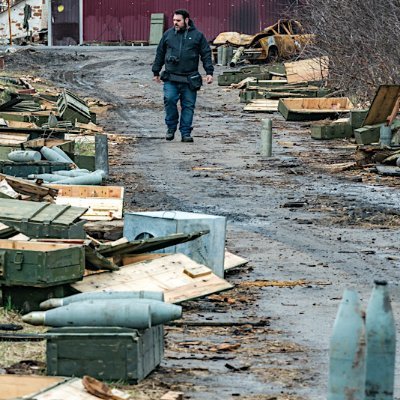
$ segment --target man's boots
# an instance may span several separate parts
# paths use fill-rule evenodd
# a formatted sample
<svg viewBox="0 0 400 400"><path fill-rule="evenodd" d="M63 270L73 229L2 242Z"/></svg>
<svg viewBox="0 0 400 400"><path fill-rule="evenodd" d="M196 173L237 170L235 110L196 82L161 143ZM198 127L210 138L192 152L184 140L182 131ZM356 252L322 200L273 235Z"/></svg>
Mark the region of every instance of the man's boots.
<svg viewBox="0 0 400 400"><path fill-rule="evenodd" d="M168 141L172 141L174 138L175 134L175 130L173 129L168 129L166 135L166 140Z"/></svg>

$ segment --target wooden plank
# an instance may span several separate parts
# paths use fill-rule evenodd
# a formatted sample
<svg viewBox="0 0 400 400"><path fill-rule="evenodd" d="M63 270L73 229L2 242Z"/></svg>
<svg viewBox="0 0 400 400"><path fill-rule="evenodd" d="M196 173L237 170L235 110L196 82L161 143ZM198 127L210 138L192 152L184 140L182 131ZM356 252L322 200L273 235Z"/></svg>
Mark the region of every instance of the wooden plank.
<svg viewBox="0 0 400 400"><path fill-rule="evenodd" d="M7 400L11 399L20 398L24 396L28 396L44 390L57 384L64 381L65 378L56 377L36 376L28 375L30 376L18 375L0 375L0 400Z"/></svg>
<svg viewBox="0 0 400 400"><path fill-rule="evenodd" d="M12 188L19 193L32 196L35 196L39 198L49 195L53 197L57 194L57 190L53 188L49 188L45 186L39 185L30 181L23 179L10 176L4 174L0 174L0 180L5 179Z"/></svg>
<svg viewBox="0 0 400 400"><path fill-rule="evenodd" d="M73 378L64 383L50 389L42 393L35 395L35 400L57 400L61 399L86 400L99 400L99 397L93 395L87 392L83 385L82 380L77 378Z"/></svg>
<svg viewBox="0 0 400 400"><path fill-rule="evenodd" d="M278 108L279 100L278 100L257 99L252 101L244 107L243 111L252 112L274 112L278 111Z"/></svg>
<svg viewBox="0 0 400 400"><path fill-rule="evenodd" d="M248 260L245 259L226 250L225 251L224 266L224 270L226 271L237 267L242 266L248 263Z"/></svg>
<svg viewBox="0 0 400 400"><path fill-rule="evenodd" d="M39 138L35 139L29 140L24 143L24 147L27 148L33 148L47 146L45 147L61 146L68 143L70 143L73 141L61 139L52 139Z"/></svg>
<svg viewBox="0 0 400 400"><path fill-rule="evenodd" d="M400 95L400 85L380 85L376 93L366 117L364 121L362 126L369 125L373 125L385 123L388 117L392 112Z"/></svg>
<svg viewBox="0 0 400 400"><path fill-rule="evenodd" d="M318 58L319 57L310 59L292 62L284 63L286 70L286 74L288 83L308 82L313 81L320 81L326 79L328 75L328 67L329 61L328 57L324 57Z"/></svg>
<svg viewBox="0 0 400 400"><path fill-rule="evenodd" d="M129 255L123 255L121 258L122 265L125 266L131 264L147 261L164 257L169 254L161 253L143 253L145 254Z"/></svg>
<svg viewBox="0 0 400 400"><path fill-rule="evenodd" d="M192 278L196 278L200 277L205 276L211 273L211 270L207 267L203 265L199 264L197 265L193 265L186 267L185 267L183 272Z"/></svg>
<svg viewBox="0 0 400 400"><path fill-rule="evenodd" d="M145 290L163 291L166 301L172 303L176 303L232 288L231 284L223 279L218 277L210 271L209 275L192 278L183 271L198 268L199 264L182 254L174 254L144 262L128 265L115 272L98 274L85 277L83 280L72 285L75 289L81 292L106 291Z"/></svg>
<svg viewBox="0 0 400 400"><path fill-rule="evenodd" d="M8 133L2 132L4 133L0 133L0 145L3 146L14 146L19 145L23 143L29 138L29 134L21 133Z"/></svg>
<svg viewBox="0 0 400 400"><path fill-rule="evenodd" d="M75 127L85 130L89 130L94 132L98 132L100 133L104 131L103 127L97 125L91 122L87 123L81 123L77 121L75 123Z"/></svg>

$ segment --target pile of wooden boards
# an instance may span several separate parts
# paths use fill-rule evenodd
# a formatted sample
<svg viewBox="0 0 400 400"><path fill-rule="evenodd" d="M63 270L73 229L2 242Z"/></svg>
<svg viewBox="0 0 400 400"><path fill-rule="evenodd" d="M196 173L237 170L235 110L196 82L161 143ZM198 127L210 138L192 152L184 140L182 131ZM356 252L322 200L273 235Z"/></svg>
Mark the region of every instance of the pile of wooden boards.
<svg viewBox="0 0 400 400"><path fill-rule="evenodd" d="M311 59L265 67L245 67L238 71L226 72L218 78L222 83L231 82L231 88L236 88L241 89L239 94L241 102L248 104L244 107L244 111L251 112L277 112L278 100L282 98L311 98L324 97L329 94L329 90L324 86L328 71L326 58ZM243 78L241 82L236 82L239 77Z"/></svg>

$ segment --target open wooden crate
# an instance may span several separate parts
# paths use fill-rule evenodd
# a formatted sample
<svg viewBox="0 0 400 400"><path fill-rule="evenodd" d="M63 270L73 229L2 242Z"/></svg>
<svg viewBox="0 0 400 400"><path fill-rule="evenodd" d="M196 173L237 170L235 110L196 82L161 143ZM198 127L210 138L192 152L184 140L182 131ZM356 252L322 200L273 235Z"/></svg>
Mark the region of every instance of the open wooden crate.
<svg viewBox="0 0 400 400"><path fill-rule="evenodd" d="M342 113L346 113L353 109L354 107L350 100L346 97L340 98L283 98L279 100L278 111L289 121L299 121L320 120L335 117Z"/></svg>
<svg viewBox="0 0 400 400"><path fill-rule="evenodd" d="M56 199L56 204L65 205L69 204L69 205L81 207L88 207L88 211L80 217L87 220L105 220L122 219L123 205L124 188L116 186L95 186L73 185L61 185L53 184L48 186L58 190L58 195Z"/></svg>

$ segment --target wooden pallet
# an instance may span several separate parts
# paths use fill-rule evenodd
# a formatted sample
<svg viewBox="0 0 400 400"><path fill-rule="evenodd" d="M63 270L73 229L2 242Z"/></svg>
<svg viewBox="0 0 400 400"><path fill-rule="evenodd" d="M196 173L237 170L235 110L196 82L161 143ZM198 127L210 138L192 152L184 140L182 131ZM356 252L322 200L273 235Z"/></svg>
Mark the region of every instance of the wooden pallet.
<svg viewBox="0 0 400 400"><path fill-rule="evenodd" d="M225 280L217 276L208 268L192 260L188 257L182 254L173 254L147 261L128 265L110 274L109 272L86 276L83 280L72 285L77 290L81 292L104 291L134 291L139 290L164 291L165 301L171 303L178 303L187 300L189 300L232 288L233 286Z"/></svg>

